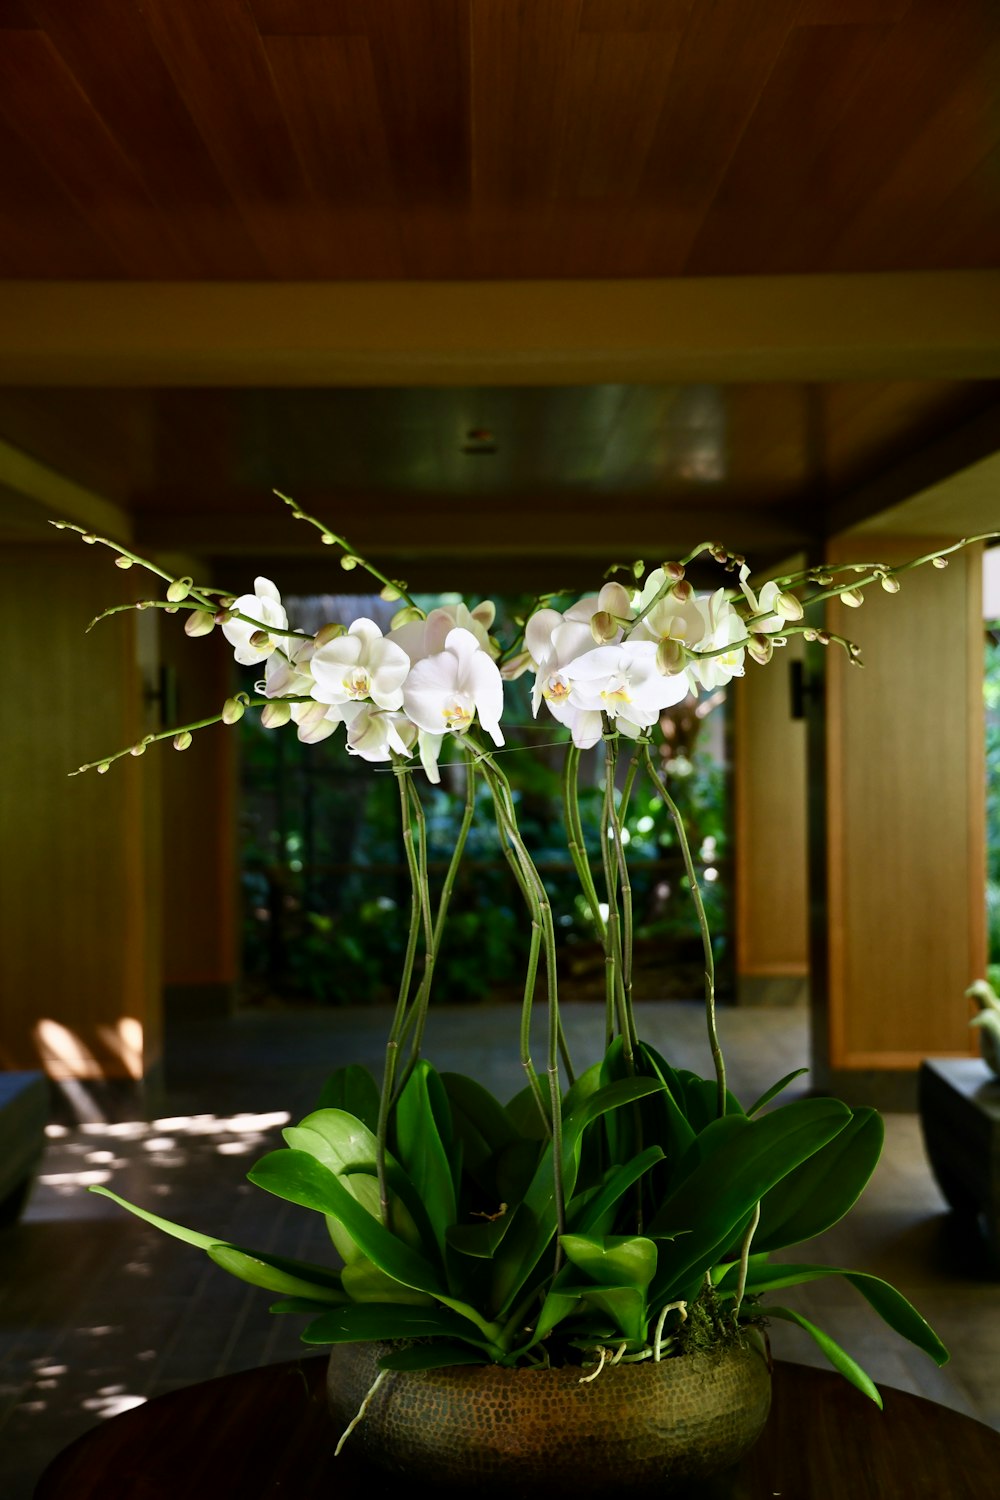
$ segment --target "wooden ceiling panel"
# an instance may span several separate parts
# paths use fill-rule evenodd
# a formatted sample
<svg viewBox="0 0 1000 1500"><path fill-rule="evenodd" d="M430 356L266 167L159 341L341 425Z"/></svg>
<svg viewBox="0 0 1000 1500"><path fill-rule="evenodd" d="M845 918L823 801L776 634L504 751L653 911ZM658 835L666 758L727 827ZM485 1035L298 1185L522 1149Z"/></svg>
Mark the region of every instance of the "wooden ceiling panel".
<svg viewBox="0 0 1000 1500"><path fill-rule="evenodd" d="M172 221L174 235L188 251L201 276L266 277L268 269L245 227L152 39L140 9L110 0L90 0L86 8L63 4L60 0L32 0L32 9L93 108L126 153L136 161L151 198ZM229 58L217 58L217 67L229 67ZM101 193L100 178L94 173L94 190Z"/></svg>

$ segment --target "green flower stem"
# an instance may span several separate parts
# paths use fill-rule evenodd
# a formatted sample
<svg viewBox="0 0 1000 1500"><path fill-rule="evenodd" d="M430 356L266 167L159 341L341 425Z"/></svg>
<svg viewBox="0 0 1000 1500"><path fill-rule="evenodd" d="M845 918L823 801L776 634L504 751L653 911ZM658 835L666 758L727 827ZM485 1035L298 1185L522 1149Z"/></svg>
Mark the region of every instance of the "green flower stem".
<svg viewBox="0 0 1000 1500"><path fill-rule="evenodd" d="M579 785L580 749L571 742L564 762L562 792L569 851L602 944L606 942L606 929L585 843L579 806Z"/></svg>
<svg viewBox="0 0 1000 1500"><path fill-rule="evenodd" d="M714 957L706 913L682 816L653 762L648 740L644 745L644 756L648 774L667 808L679 840L702 938L705 970L705 1000L707 1029L717 1082L717 1110L720 1118L726 1114L726 1072L716 1026Z"/></svg>
<svg viewBox="0 0 1000 1500"><path fill-rule="evenodd" d="M421 924L422 908L419 874L413 843L412 821L405 766L397 761L393 766L399 792L403 843L411 884L411 912L407 943L395 1010L387 1042L376 1134L376 1166L381 1220L384 1227L389 1228L389 1204L386 1174L386 1157L389 1115L405 1021Z"/></svg>
<svg viewBox="0 0 1000 1500"><path fill-rule="evenodd" d="M438 900L438 905L425 962L425 969L412 1014L407 1023L407 1031L413 1023L411 1051L406 1072L408 1078L420 1054L429 1006L434 971L445 927L449 907L475 809L475 764L471 756L467 762L466 805ZM419 801L411 775L410 780L414 797Z"/></svg>
<svg viewBox="0 0 1000 1500"><path fill-rule="evenodd" d="M614 842L615 793L615 773L617 758L617 732L605 727L605 780L600 831L602 860L609 912L607 921L606 972L608 1006L617 1015L617 1029L623 1040L624 1054L629 1073L634 1069L634 1040L629 1020L624 981L624 964L621 927L621 915L618 905L618 861L611 846Z"/></svg>
<svg viewBox="0 0 1000 1500"><path fill-rule="evenodd" d="M60 520L56 520L49 522L57 529L74 531L82 537L107 548L120 556L141 567L170 584L178 581L177 577L163 569L146 558L110 538L97 534L78 524ZM217 607L205 596L209 593L224 593L224 591L192 586L188 594L201 604L212 608L214 613Z"/></svg>
<svg viewBox="0 0 1000 1500"><path fill-rule="evenodd" d="M354 558L359 566L385 588L393 591L423 618L424 614L401 582L390 579L353 548L349 542L317 518L305 512L296 501L279 491L274 489L274 494L290 507L294 517L305 521L317 529L326 544L339 546L346 557Z"/></svg>
<svg viewBox="0 0 1000 1500"><path fill-rule="evenodd" d="M621 933L621 999L625 1028L627 1058L633 1053L638 1041L632 1002L633 975L632 970L633 922L632 890L622 835L622 816L615 802L615 785L617 761L617 743L609 738L606 742L606 775L609 779L607 791L608 801L610 840L613 846L618 883L621 893L622 928ZM630 766L630 775L634 781L634 769ZM628 788L631 793L631 781Z"/></svg>
<svg viewBox="0 0 1000 1500"><path fill-rule="evenodd" d="M74 776L96 768L107 767L116 760L135 753L138 746L145 746L172 738L186 732L193 732L223 722L223 712L197 721L174 726L166 730L142 736L135 746L130 746L83 765L68 774ZM281 701L292 702L311 702L311 698L291 696L284 698L252 698L244 694L240 697L247 707L265 706L269 703Z"/></svg>

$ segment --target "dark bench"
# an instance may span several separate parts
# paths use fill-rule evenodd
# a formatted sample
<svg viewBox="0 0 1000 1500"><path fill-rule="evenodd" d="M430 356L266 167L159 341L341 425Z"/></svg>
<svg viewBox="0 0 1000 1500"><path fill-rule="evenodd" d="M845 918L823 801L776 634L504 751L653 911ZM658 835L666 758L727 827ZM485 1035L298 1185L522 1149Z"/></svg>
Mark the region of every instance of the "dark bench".
<svg viewBox="0 0 1000 1500"><path fill-rule="evenodd" d="M974 1058L930 1059L921 1066L918 1085L919 1110L927 1154L935 1177L946 1200L959 1215L981 1219L993 1263L1000 1273L1000 1082L982 1061Z"/></svg>
<svg viewBox="0 0 1000 1500"><path fill-rule="evenodd" d="M49 1116L49 1093L45 1076L39 1072L0 1073L0 1226L7 1226L15 1222L27 1199L45 1144L45 1129Z"/></svg>

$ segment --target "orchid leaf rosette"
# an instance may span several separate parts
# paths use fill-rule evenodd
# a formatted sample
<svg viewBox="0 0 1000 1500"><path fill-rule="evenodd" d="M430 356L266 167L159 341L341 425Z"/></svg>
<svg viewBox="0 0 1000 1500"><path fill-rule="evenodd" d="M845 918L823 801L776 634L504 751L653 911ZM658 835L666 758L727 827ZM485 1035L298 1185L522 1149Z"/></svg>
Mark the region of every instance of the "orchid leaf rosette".
<svg viewBox="0 0 1000 1500"><path fill-rule="evenodd" d="M838 596L856 604L870 586L895 592L908 569L946 562L944 549L904 564L814 568L754 585L744 560L711 542L648 572L640 566L581 600L541 597L511 642L496 642L491 602L422 610L401 581L388 578L327 527L287 500L295 517L315 526L347 568L363 567L399 608L387 633L367 617L305 633L289 622L276 585L263 577L241 596L179 578L105 539L87 535L160 578L167 597L137 603L184 613L192 637L221 628L240 662L259 676L208 720L173 728L80 769L106 771L115 759L168 736L182 750L197 730L259 708L263 725L313 743L339 734L347 752L394 772L412 894L408 937L381 1079L354 1065L332 1075L317 1106L248 1175L259 1188L323 1216L332 1244L328 1264L306 1264L190 1230L128 1203L130 1211L203 1250L224 1269L276 1295L274 1311L305 1315L307 1343L389 1342L383 1368L412 1370L463 1364L548 1365L659 1361L695 1348L753 1339L766 1317L796 1321L848 1379L878 1402L871 1378L826 1333L769 1298L790 1286L833 1275L846 1279L892 1329L941 1364L948 1355L928 1324L898 1291L872 1274L774 1257L826 1231L854 1205L878 1161L884 1131L877 1113L822 1097L776 1101L794 1073L747 1107L729 1091L716 1022L712 944L683 820L663 777L655 743L664 710L767 664L795 632L861 660L856 644L808 623L807 606ZM422 1047L437 958L470 825L489 806L531 934L516 1038L525 1086L512 1100L498 1101L475 1078L437 1071ZM622 822L638 779L650 779L674 823L702 936L710 1077L675 1067L640 1037L632 1000L632 902ZM565 738L564 817L570 855L607 959L603 1054L579 1065L570 1055L560 1018L554 918L548 890L522 834L503 752L504 680L530 673L532 709ZM439 780L442 759L465 764L466 807L444 879L431 882L421 785ZM603 785L599 859L587 853L579 795L583 754L596 748ZM685 574L701 554L720 568L719 587L699 594ZM544 1013L544 1057L532 1055L533 1012Z"/></svg>

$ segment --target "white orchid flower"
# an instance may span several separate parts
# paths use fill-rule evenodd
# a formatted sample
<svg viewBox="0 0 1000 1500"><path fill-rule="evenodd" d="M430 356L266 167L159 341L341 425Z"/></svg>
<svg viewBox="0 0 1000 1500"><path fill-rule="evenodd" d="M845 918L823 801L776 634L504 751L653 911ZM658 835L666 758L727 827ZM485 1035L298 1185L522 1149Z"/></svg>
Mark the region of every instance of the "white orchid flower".
<svg viewBox="0 0 1000 1500"><path fill-rule="evenodd" d="M411 755L418 736L417 727L402 714L379 709L373 704L356 705L356 711L348 724L346 740L349 752L371 762L389 761L394 754L406 757Z"/></svg>
<svg viewBox="0 0 1000 1500"><path fill-rule="evenodd" d="M307 744L316 744L330 737L339 725L345 721L345 710L353 710L354 705L331 706L314 701L293 703L290 705L291 717L298 727L297 736L300 741Z"/></svg>
<svg viewBox="0 0 1000 1500"><path fill-rule="evenodd" d="M750 607L753 618L752 631L770 634L778 632L783 629L787 621L801 619L803 614L801 602L793 595L782 591L777 580L767 580L757 595L749 584L749 567L744 562L739 571L740 588Z"/></svg>
<svg viewBox="0 0 1000 1500"><path fill-rule="evenodd" d="M586 713L604 715L616 722L627 734L639 733L656 723L663 709L682 701L692 688L686 671L666 676L657 667L657 642L630 640L618 644L598 647L567 666L566 670L573 682L570 697L571 705ZM574 743L581 744L574 733Z"/></svg>
<svg viewBox="0 0 1000 1500"><path fill-rule="evenodd" d="M448 634L452 629L461 628L474 635L481 647L494 657L497 653L488 633L495 619L496 607L494 601L484 600L471 610L462 602L435 608L422 620L411 621L391 631L387 638L402 648L413 663L444 650Z"/></svg>
<svg viewBox="0 0 1000 1500"><path fill-rule="evenodd" d="M503 707L503 683L495 663L470 631L457 626L447 634L444 650L414 663L403 687L403 706L408 717L428 735L461 734L467 731L477 716L482 727L499 746L505 743L499 725Z"/></svg>
<svg viewBox="0 0 1000 1500"><path fill-rule="evenodd" d="M690 662L688 669L697 682L706 690L710 691L727 683L735 676L744 676L745 647L748 637L746 622L734 608L724 589L720 588L706 600L697 601L705 619L705 633ZM717 650L732 644L732 649L713 656L702 657L700 652Z"/></svg>
<svg viewBox="0 0 1000 1500"><path fill-rule="evenodd" d="M316 647L311 660L313 679L312 695L318 702L332 705L370 701L380 708L392 711L400 709L403 701L402 685L410 669L410 659L400 646L384 637L378 626L370 619L362 618L353 622L347 633Z"/></svg>
<svg viewBox="0 0 1000 1500"><path fill-rule="evenodd" d="M253 594L246 594L236 599L230 607L231 611L248 616L253 622L232 617L222 625L223 634L233 647L236 661L242 665L252 665L267 658L287 636L280 634L277 641L269 637L261 646L251 645L251 639L259 630L274 626L279 632L287 629L288 621L277 587L266 577L257 577L255 581Z"/></svg>
<svg viewBox="0 0 1000 1500"><path fill-rule="evenodd" d="M602 733L600 714L587 714L571 700L573 677L567 667L597 649L590 630L589 619L595 611L591 609L584 619L570 620L558 611L546 609L536 612L528 621L525 634L526 648L537 665L532 697L532 710L535 717L543 699L555 720L570 728L575 743L584 749L596 744ZM596 607L596 595L591 599Z"/></svg>
<svg viewBox="0 0 1000 1500"><path fill-rule="evenodd" d="M311 668L314 645L313 639L285 638L267 659L262 690L267 697L310 696L314 685Z"/></svg>
<svg viewBox="0 0 1000 1500"><path fill-rule="evenodd" d="M667 639L679 641L687 647L693 647L702 640L707 625L693 593L688 599L680 599L671 591L656 599L666 582L664 570L660 567L649 574L640 593L635 600L635 613L642 615L643 610L649 609L629 637L633 640L652 640L657 642Z"/></svg>

